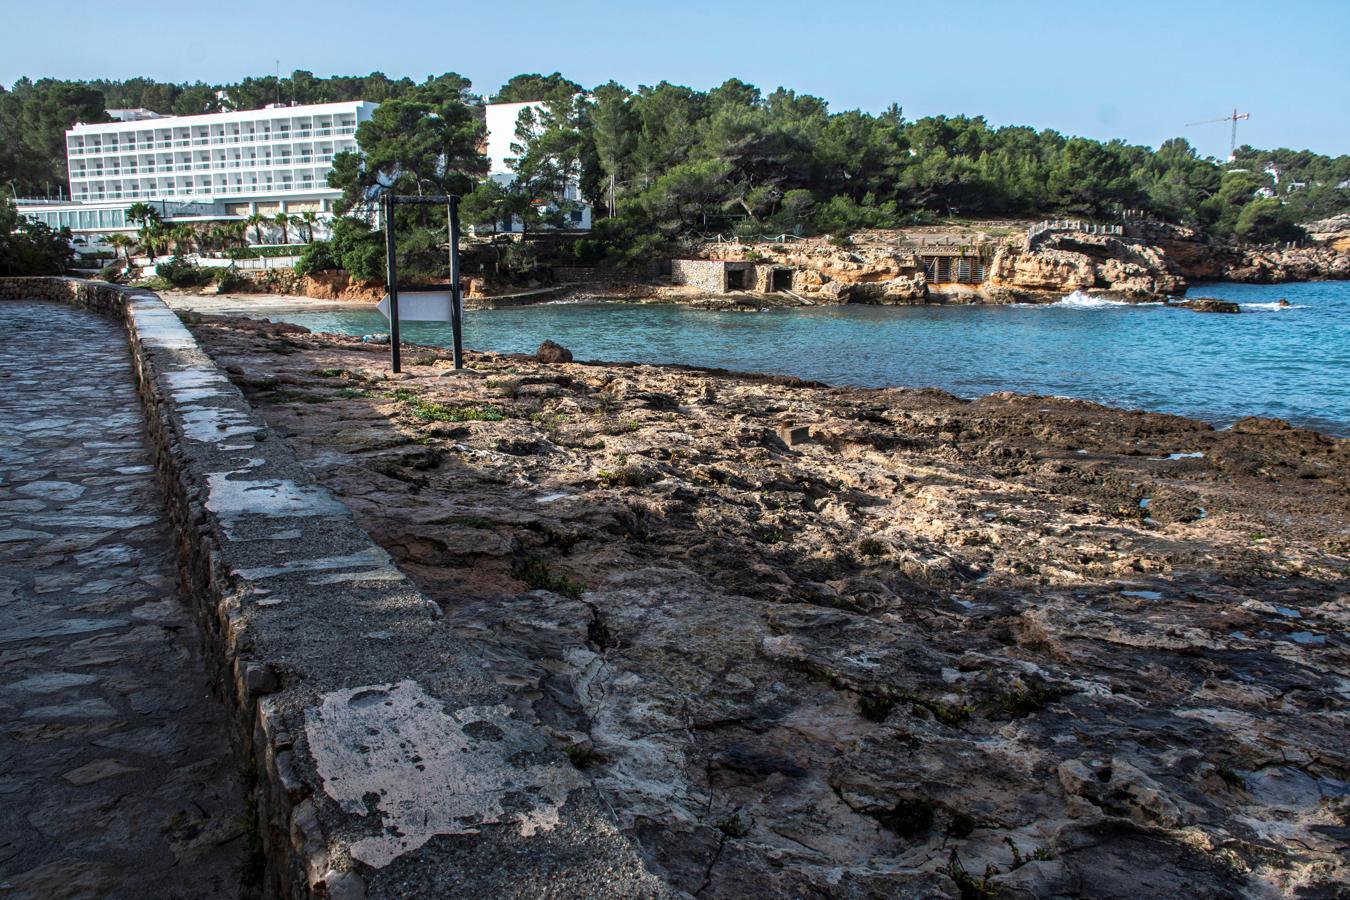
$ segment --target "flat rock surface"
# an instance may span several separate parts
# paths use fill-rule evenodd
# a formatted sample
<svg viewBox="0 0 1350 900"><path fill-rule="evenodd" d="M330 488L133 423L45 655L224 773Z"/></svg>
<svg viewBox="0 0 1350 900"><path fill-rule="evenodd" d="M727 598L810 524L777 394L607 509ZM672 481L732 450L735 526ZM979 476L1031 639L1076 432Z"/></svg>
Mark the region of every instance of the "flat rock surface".
<svg viewBox="0 0 1350 900"><path fill-rule="evenodd" d="M58 303L6 301L0 311L10 339L0 359L0 722L0 898L151 897L230 898L251 896L243 884L250 846L243 793L228 742L224 710L210 693L195 623L178 593L174 544L155 477L125 333L117 322Z"/></svg>
<svg viewBox="0 0 1350 900"><path fill-rule="evenodd" d="M486 674L508 689L514 719L539 724L595 788L652 868L676 888L700 897L785 896L1334 897L1348 878L1350 790L1346 735L1350 444L1270 420L1243 420L1223 431L1185 418L1121 411L1074 400L995 394L970 403L938 391L832 389L784 379L651 366L537 363L525 357L467 354L479 377L445 377L446 352L406 347L407 378L385 379L386 349L248 320L205 318L193 331L311 470L446 614L437 623L473 645ZM485 712L436 726L446 746L505 718ZM342 787L350 803L365 791L359 778Z"/></svg>

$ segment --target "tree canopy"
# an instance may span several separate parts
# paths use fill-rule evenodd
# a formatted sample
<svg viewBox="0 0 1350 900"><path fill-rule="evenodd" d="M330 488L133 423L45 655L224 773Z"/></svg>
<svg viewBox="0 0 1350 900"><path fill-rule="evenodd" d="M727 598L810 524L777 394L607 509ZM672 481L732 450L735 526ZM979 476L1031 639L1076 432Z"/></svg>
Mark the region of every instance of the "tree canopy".
<svg viewBox="0 0 1350 900"><path fill-rule="evenodd" d="M0 276L26 276L64 274L73 262L74 256L68 228L56 231L43 223L20 217L11 201L6 197L0 196Z"/></svg>
<svg viewBox="0 0 1350 900"><path fill-rule="evenodd" d="M1329 157L1305 151L1239 148L1232 164L1202 157L1181 137L1153 149L1118 141L1099 141L1020 126L993 127L981 116L932 116L907 121L898 105L876 114L855 110L831 111L823 99L780 88L767 93L734 77L707 92L665 82L633 89L611 82L590 90L558 73L517 75L491 97L495 102L539 102L520 122L515 160L517 184L486 186L480 149L484 103L464 77L451 72L419 82L382 74L321 77L300 69L285 77L261 76L230 84L167 84L143 78L83 82L21 79L0 95L0 181L22 196L54 194L66 181L63 132L75 121L104 121L106 108L141 107L177 115L259 107L276 100L310 103L362 99L382 104L358 134L360 153L339 155L329 182L343 191L342 209L356 208L383 185L402 191L469 194L465 214L482 221L509 216L540 224L566 210L565 186L574 182L601 213L596 239L633 243L639 235L665 237L685 231L832 231L915 222L933 216L1116 216L1124 209L1141 209L1162 219L1248 240L1280 240L1299 233L1295 224L1350 210L1350 156Z"/></svg>

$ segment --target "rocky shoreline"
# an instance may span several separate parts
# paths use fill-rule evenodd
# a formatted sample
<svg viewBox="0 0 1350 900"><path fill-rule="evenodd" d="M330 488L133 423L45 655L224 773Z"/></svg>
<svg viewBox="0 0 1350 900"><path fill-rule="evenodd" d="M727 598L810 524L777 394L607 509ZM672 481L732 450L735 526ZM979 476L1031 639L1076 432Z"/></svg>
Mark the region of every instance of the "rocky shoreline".
<svg viewBox="0 0 1350 900"><path fill-rule="evenodd" d="M1117 410L1079 401L998 393L969 402L938 391L836 389L789 379L674 367L541 362L529 357L469 353L470 372L453 374L442 349L407 348L408 377L389 380L379 348L289 325L193 316L192 331L314 473L445 613L437 624L481 648L493 678L511 689L514 716L539 724L593 784L652 869L677 889L703 897L765 895L1334 897L1349 878L1350 756L1345 749L1350 495L1350 443L1269 420L1246 419L1223 431L1185 418Z"/></svg>
<svg viewBox="0 0 1350 900"><path fill-rule="evenodd" d="M617 300L636 303L681 304L703 309L754 311L772 308L850 303L891 305L1049 303L1076 292L1128 302L1172 301L1185 295L1191 283L1202 280L1265 284L1350 279L1350 217L1315 224L1314 241L1306 246L1265 247L1218 242L1190 228L1140 220L1116 233L1054 229L1038 232L1004 223L944 229L878 230L859 232L841 246L821 238L752 243L703 242L680 251L695 259L780 267L791 273L791 289L768 292L744 291L714 292L643 272L557 268L549 278L513 285L480 275L466 280L465 303L470 308L493 308L562 301ZM270 270L241 278L255 281L258 292L372 304L384 295L384 286L355 281L342 271L303 276L288 270ZM983 274L978 280L936 281L948 270L937 268L934 253L964 260Z"/></svg>

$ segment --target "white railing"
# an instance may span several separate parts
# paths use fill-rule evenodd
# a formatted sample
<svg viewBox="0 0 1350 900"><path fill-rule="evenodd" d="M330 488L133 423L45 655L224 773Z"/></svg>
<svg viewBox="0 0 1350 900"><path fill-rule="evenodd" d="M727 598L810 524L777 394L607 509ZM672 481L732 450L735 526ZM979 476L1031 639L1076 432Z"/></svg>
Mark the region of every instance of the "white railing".
<svg viewBox="0 0 1350 900"><path fill-rule="evenodd" d="M261 145L313 140L314 137L326 137L333 134L346 135L354 133L354 127L284 135L265 134L224 139L183 139L142 143L130 143L126 145L112 145L67 147L67 157L104 156L130 156L162 150L219 145L224 143Z"/></svg>
<svg viewBox="0 0 1350 900"><path fill-rule="evenodd" d="M1093 223L1076 220L1057 220L1040 221L1028 229L1026 240L1028 246L1040 235L1050 232L1075 232L1095 235L1120 236L1124 234L1124 226Z"/></svg>

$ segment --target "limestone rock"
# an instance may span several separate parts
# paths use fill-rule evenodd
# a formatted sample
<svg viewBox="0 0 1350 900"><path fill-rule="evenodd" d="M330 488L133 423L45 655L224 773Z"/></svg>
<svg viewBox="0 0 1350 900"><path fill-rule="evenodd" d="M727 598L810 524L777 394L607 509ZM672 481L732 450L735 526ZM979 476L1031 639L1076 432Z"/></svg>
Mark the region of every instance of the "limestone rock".
<svg viewBox="0 0 1350 900"><path fill-rule="evenodd" d="M1240 306L1236 303L1208 297L1196 297L1179 304L1197 312L1209 313L1240 314Z"/></svg>
<svg viewBox="0 0 1350 900"><path fill-rule="evenodd" d="M536 354L536 358L539 362L552 364L561 363L567 363L573 361L573 356L570 350L551 340L546 340L541 343Z"/></svg>
<svg viewBox="0 0 1350 900"><path fill-rule="evenodd" d="M429 424L354 376L377 357L351 339L311 334L288 356L271 352L268 332L208 318L193 327L216 358L245 372L267 369L290 389L256 393L259 411L445 614L431 625L482 654L484 680L511 686L511 718L546 726L553 739L528 765L579 770L672 889L700 896L958 896L980 885L1017 897L1330 896L1350 875L1342 849L1345 796L1344 640L1350 549L1337 530L1350 514L1350 443L1271 420L1241 420L1225 431L1180 417L1118 410L1080 401L1000 393L968 401L934 390L826 388L773 377L647 365L574 363L565 370L516 355L465 354L482 379L417 378L400 386L449 410L495 410L499 416ZM1040 256L1122 279L1163 277L1146 259L1047 248ZM809 422L812 442L787 449L776 428ZM503 794L491 817L514 822L518 799ZM890 279L829 283L849 292ZM452 808L437 828L459 827ZM368 802L356 783L348 802Z"/></svg>

